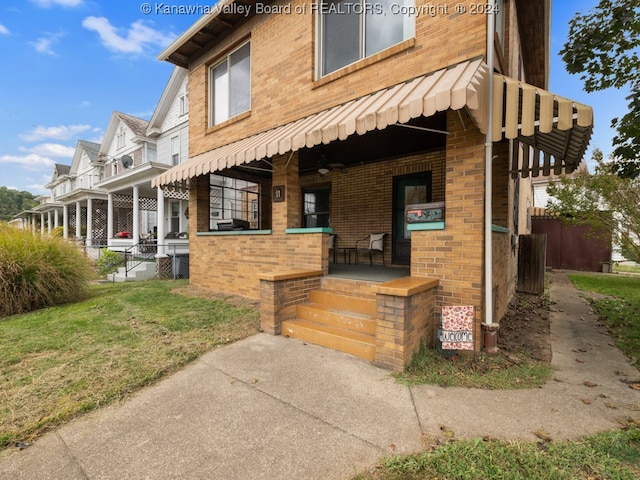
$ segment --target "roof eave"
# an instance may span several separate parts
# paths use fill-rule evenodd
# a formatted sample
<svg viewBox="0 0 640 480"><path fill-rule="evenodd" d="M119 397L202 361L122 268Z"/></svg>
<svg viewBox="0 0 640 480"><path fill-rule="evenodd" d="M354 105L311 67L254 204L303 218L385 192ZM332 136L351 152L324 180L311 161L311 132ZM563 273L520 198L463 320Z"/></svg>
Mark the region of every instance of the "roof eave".
<svg viewBox="0 0 640 480"><path fill-rule="evenodd" d="M221 0L212 7L211 13L205 14L193 24L171 44L157 56L157 59L161 61L166 61L184 68L188 68L188 62L178 60L175 56L182 57L178 52L178 50L191 40L194 36L221 13L226 6L232 4L236 0Z"/></svg>

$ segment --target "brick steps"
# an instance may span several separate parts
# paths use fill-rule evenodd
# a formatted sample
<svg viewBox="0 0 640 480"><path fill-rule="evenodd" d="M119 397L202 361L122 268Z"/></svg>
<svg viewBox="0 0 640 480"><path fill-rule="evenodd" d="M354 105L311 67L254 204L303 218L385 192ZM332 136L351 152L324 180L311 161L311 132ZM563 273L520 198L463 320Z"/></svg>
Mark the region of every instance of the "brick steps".
<svg viewBox="0 0 640 480"><path fill-rule="evenodd" d="M375 299L358 297L322 289L310 292L310 303L297 305L297 318L283 322L281 331L283 335L354 355L371 361L375 359L375 337L376 325L375 316L376 306Z"/></svg>

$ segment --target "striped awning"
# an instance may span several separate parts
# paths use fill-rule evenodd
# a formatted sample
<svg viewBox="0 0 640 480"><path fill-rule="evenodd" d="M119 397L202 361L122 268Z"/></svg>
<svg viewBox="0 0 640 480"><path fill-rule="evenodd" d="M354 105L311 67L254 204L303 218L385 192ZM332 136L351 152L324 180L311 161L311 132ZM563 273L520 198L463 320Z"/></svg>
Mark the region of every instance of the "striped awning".
<svg viewBox="0 0 640 480"><path fill-rule="evenodd" d="M259 160L347 138L355 134L362 135L376 129L382 130L393 124L404 124L421 116L429 117L440 111L467 109L480 131L486 134L488 121L488 89L489 69L482 59L474 59L410 80L292 122L197 155L154 178L152 183L154 187L180 183L191 178ZM592 109L539 89L494 73L494 121L493 140L498 141L504 138L517 139L566 162L579 164L591 135Z"/></svg>
<svg viewBox="0 0 640 480"><path fill-rule="evenodd" d="M590 140L593 126L593 111L590 107L553 94L545 90L510 78L499 74L494 74L493 119L493 141L499 141L503 138L516 140L530 148L523 148L522 162L518 164L518 155L513 155L512 175L534 176L573 171L580 164Z"/></svg>

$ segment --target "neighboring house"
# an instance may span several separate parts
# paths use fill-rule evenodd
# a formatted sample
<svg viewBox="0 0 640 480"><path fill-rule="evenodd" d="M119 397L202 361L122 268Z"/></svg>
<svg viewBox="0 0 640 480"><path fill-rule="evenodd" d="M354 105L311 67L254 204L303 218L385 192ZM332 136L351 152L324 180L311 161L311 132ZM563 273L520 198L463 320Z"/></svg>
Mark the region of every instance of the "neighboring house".
<svg viewBox="0 0 640 480"><path fill-rule="evenodd" d="M171 76L147 127L147 136L154 139L157 144L157 162L166 165L165 169L182 164L188 159L188 138L189 134L188 119L188 71L176 66ZM159 254L168 253L179 247L181 253L188 252L188 191L183 189L166 189L158 188L156 194L158 208L156 226L156 235L160 248ZM150 185L153 176L146 179Z"/></svg>
<svg viewBox="0 0 640 480"><path fill-rule="evenodd" d="M63 217L63 203L57 198L71 189L73 184L72 178L70 174L70 165L54 164L54 167L51 180L46 187L51 189L51 195L42 195L37 197L38 205L30 210L26 210L17 215L15 219L14 226L21 222L21 228L32 230L34 232L38 231L42 234L50 234L52 229L61 225Z"/></svg>
<svg viewBox="0 0 640 480"><path fill-rule="evenodd" d="M355 353L393 370L402 370L423 341L433 346L441 315L466 311L473 323L457 348L495 348L495 329L514 295L517 276L517 235L527 234L525 205L531 205L530 177L575 167L583 156L592 131L592 109L544 91L548 80L550 1L507 0L498 2L499 15L456 13L453 2L443 4L434 15L394 14L401 1L383 15L364 15L389 3L362 2L347 16L341 3L320 0L313 9L303 0L273 2L274 13L256 14L256 2L240 2L253 8L236 9L233 0L226 0L213 14L203 16L158 57L189 69L190 160L156 177L154 186L189 189L190 279L197 286L260 300L262 330L296 337ZM355 242L371 233L384 233L384 264L407 276L386 282L337 280L331 272L356 266L334 264L329 248L334 240L338 261L355 262ZM230 212L234 217L220 227L225 199L249 191L256 195ZM431 2L405 2L403 7L431 8ZM354 309L353 315L330 315L331 310ZM255 213L253 225L247 226L247 212ZM369 263L367 252L362 252L359 261Z"/></svg>
<svg viewBox="0 0 640 480"><path fill-rule="evenodd" d="M99 154L100 144L79 139L69 171L69 181L60 183L53 181L47 185L55 196L55 200L63 204L62 214L63 238L83 239L86 246L105 246L107 237L105 225L106 213L106 191L97 185L104 175L104 162Z"/></svg>
<svg viewBox="0 0 640 480"><path fill-rule="evenodd" d="M180 188L153 188L150 183L153 178L188 159L188 77L185 69L176 66L150 121L119 112L113 112L101 144L79 140L71 165L55 164L51 181L46 186L52 193L37 198L40 204L33 209L21 213L17 220L22 227L49 234L54 227L63 226L63 238L74 238L84 243L87 253L94 257L99 255L98 249L105 247L118 251L128 251L135 257L138 245L142 240L145 253L154 252L161 263L170 256L188 255L188 190Z"/></svg>
<svg viewBox="0 0 640 480"><path fill-rule="evenodd" d="M169 167L156 163L156 141L147 135L148 121L137 117L119 112L113 112L100 147L99 157L104 160L104 176L97 185L107 193L107 213L106 234L108 247L114 249L124 249L139 243L142 234L153 232L156 226L157 198L156 191L150 187L150 179Z"/></svg>

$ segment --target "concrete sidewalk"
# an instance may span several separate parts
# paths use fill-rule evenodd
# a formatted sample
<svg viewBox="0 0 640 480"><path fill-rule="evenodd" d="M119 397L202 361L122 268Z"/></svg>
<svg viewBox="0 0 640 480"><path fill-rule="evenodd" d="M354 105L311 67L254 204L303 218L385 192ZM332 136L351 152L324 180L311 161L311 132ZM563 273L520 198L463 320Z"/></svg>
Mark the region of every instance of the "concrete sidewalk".
<svg viewBox="0 0 640 480"><path fill-rule="evenodd" d="M388 372L348 355L285 338L261 334L210 352L180 372L143 391L126 403L96 411L48 434L24 450L10 449L0 453L0 479L256 479L345 479L374 464L386 454L415 452L422 448L424 436L440 436L442 424L458 438L488 437L503 439L537 440L534 431L543 431L558 440L618 427L624 419L639 418L640 394L620 380L638 379L639 375L620 352L563 273L552 273L552 344L555 379L540 389L517 391L490 391L430 386L406 387L395 383Z"/></svg>

